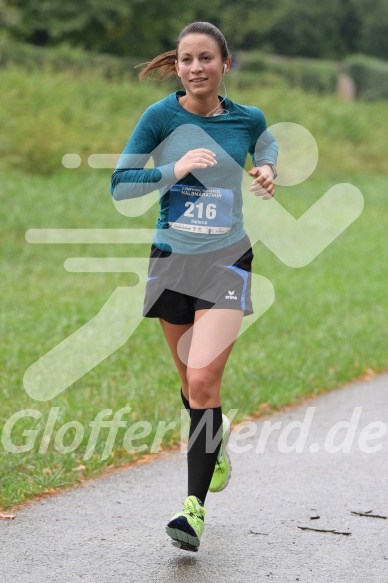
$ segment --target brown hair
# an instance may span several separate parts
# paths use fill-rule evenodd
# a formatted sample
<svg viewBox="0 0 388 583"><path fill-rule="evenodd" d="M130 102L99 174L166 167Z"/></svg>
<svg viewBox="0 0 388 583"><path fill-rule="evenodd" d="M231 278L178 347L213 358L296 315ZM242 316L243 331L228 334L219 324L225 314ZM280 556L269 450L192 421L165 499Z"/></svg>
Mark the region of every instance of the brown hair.
<svg viewBox="0 0 388 583"><path fill-rule="evenodd" d="M157 56L150 62L138 64L138 67L145 65L145 66L139 74L139 78L142 79L155 70L159 70L157 77L160 80L170 77L176 73L175 63L177 59L178 50L181 39L187 35L193 33L206 34L212 37L217 43L220 50L222 59L226 60L230 55L225 37L217 27L211 23L207 22L194 22L185 27L178 36L176 49L165 52Z"/></svg>

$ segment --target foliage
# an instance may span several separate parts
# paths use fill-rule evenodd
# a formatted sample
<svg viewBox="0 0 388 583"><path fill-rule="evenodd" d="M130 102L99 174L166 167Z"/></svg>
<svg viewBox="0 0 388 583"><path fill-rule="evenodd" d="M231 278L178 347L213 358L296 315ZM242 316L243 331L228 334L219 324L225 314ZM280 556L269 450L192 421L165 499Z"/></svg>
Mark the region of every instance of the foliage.
<svg viewBox="0 0 388 583"><path fill-rule="evenodd" d="M112 152L120 153L134 125L146 106L163 97L176 87L170 82L165 85L147 80L142 82L132 79L108 80L92 70L75 77L71 71L53 72L36 69L27 72L24 68L8 66L2 73L2 92L3 106L0 111L0 130L3 137L0 146L0 169L5 170L17 167L23 171L35 174L51 174L60 169L62 156L67 153L76 153L85 161L90 154ZM308 118L308 128L319 140L321 152L326 152L329 159L341 159L343 168L354 169L361 165L372 170L382 169L381 164L387 164L386 158L378 156L386 145L386 132L381 120L387 116L388 102L369 104L343 102L331 95L322 95L319 100L313 93L309 94L288 88L271 75L263 81L253 72L254 77L244 91L239 87L239 77L228 78L228 92L231 98L259 106L269 113L269 124L281 121L293 121L301 123ZM87 171L88 165L83 163L77 172Z"/></svg>
<svg viewBox="0 0 388 583"><path fill-rule="evenodd" d="M74 0L63 1L59 0L7 0L6 5L17 14L17 22L8 28L16 38L38 45L53 45L66 41L73 45L90 50L130 56L150 56L168 43L168 48L173 48L175 32L184 26L191 13L186 9L177 8L174 2L168 3L149 2L145 0L117 0L112 3L105 0L85 0L81 4Z"/></svg>
<svg viewBox="0 0 388 583"><path fill-rule="evenodd" d="M19 42L3 34L0 38L0 67L4 67L9 64L21 66L29 70L44 69L49 72L72 70L73 74L82 73L91 70L109 79L120 79L124 77L130 78L136 75L135 66L139 64L139 60L134 57L120 57L109 54L85 51L78 47L72 47L69 43L64 43L51 47L42 47L26 43Z"/></svg>
<svg viewBox="0 0 388 583"><path fill-rule="evenodd" d="M357 97L361 99L387 99L386 65L383 61L360 55L350 57L342 62L324 60L288 57L269 54L259 51L240 51L233 54L233 65L229 78L235 80L235 84L241 89L250 87L258 84L268 86L281 83L311 91L322 93L332 93L336 91L339 71L346 70L353 78L357 86ZM90 52L64 43L51 47L42 47L16 41L4 33L0 38L0 68L10 65L18 65L28 70L65 71L69 70L74 74L86 73L90 70L98 73L110 80L136 79L142 59L134 57L119 57L111 54Z"/></svg>
<svg viewBox="0 0 388 583"><path fill-rule="evenodd" d="M238 64L242 71L274 73L279 75L290 83L290 85L300 87L306 91L327 92L334 92L336 88L337 80L339 69L338 65L333 62L321 60L281 57L253 51L239 53Z"/></svg>
<svg viewBox="0 0 388 583"><path fill-rule="evenodd" d="M388 4L386 0L374 0L372 3L367 0L355 0L356 7L360 15L360 26L358 31L359 37L359 41L356 45L356 51L350 52L358 52L377 57L381 59L388 60Z"/></svg>
<svg viewBox="0 0 388 583"><path fill-rule="evenodd" d="M107 52L121 55L150 58L175 46L175 40L181 30L187 23L198 20L214 22L226 35L232 52L240 50L262 50L283 55L330 59L339 59L349 54L360 52L388 60L388 3L384 0L376 0L372 3L367 0L308 0L242 0L238 3L233 0L214 0L210 3L202 0L191 3L183 3L176 1L117 0L113 3L103 0L84 0L81 5L75 0L0 0L0 13L5 27L15 38L39 45L53 45L66 41L72 45L99 52Z"/></svg>
<svg viewBox="0 0 388 583"><path fill-rule="evenodd" d="M353 55L344 60L344 65L347 71L354 80L357 88L357 96L362 99L369 100L388 99L388 63L362 55Z"/></svg>

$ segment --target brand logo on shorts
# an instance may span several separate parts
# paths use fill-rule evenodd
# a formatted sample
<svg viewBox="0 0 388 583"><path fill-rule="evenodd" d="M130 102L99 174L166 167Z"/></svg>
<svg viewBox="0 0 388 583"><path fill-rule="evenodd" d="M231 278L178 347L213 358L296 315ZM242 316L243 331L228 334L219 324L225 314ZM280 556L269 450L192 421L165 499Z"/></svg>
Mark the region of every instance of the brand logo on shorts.
<svg viewBox="0 0 388 583"><path fill-rule="evenodd" d="M228 295L225 295L225 299L231 299L236 300L238 299L237 296L233 295L235 294L235 290L232 291L228 290Z"/></svg>

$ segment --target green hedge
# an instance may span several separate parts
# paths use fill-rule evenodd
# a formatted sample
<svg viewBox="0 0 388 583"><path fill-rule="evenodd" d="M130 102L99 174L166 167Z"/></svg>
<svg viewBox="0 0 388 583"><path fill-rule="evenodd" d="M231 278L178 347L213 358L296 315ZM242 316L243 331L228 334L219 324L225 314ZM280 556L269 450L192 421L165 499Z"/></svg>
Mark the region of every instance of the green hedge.
<svg viewBox="0 0 388 583"><path fill-rule="evenodd" d="M357 92L357 98L371 101L381 99L388 99L388 63L381 60L363 55L353 55L348 57L344 61L344 67L346 71L355 81Z"/></svg>
<svg viewBox="0 0 388 583"><path fill-rule="evenodd" d="M0 67L2 68L8 65L15 65L22 66L30 70L41 68L48 70L58 71L71 70L76 73L80 73L92 69L109 79L116 79L126 77L137 77L138 71L134 69L135 65L139 64L139 59L117 57L112 55L92 53L63 44L56 47L40 47L15 41L6 36L0 36Z"/></svg>
<svg viewBox="0 0 388 583"><path fill-rule="evenodd" d="M339 73L345 70L355 81L358 99L367 100L388 99L388 62L362 55L348 56L341 64L331 61L285 57L266 54L256 51L237 53L234 57L234 66L231 72L239 88L244 89L258 84L263 85L285 82L289 85L320 93L336 93ZM4 34L0 36L0 69L12 64L22 66L28 70L43 69L57 71L71 70L77 73L93 70L112 80L137 77L139 70L134 68L143 59L118 57L112 55L91 53L65 44L54 47L40 47L18 42Z"/></svg>
<svg viewBox="0 0 388 583"><path fill-rule="evenodd" d="M267 55L256 52L249 53L240 53L237 58L237 66L242 76L246 73L250 73L252 79L252 73L270 73L278 75L287 80L290 85L300 87L306 91L313 91L321 93L333 93L336 89L339 70L339 66L333 62L321 60L315 60L299 58L291 58L272 55Z"/></svg>

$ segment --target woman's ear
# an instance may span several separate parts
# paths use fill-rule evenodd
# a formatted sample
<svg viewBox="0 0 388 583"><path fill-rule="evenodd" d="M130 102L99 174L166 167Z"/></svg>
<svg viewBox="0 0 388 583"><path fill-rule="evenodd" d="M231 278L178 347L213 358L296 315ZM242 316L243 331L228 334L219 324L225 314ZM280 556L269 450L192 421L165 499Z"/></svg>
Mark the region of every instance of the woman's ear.
<svg viewBox="0 0 388 583"><path fill-rule="evenodd" d="M175 60L175 66L177 75L180 79L179 69L178 66L178 62L179 61Z"/></svg>
<svg viewBox="0 0 388 583"><path fill-rule="evenodd" d="M226 74L230 69L232 63L232 59L229 57L228 56L226 63L224 65L223 70L223 74Z"/></svg>

